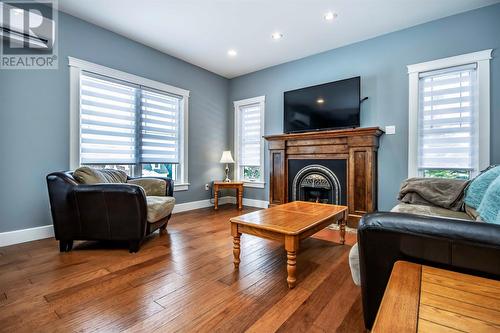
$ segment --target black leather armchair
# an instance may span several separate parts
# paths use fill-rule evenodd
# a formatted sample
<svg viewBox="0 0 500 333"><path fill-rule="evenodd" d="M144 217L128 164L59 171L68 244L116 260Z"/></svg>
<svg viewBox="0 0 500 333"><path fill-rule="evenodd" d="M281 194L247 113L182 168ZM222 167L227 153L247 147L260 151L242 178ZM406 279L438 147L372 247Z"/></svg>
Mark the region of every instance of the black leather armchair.
<svg viewBox="0 0 500 333"><path fill-rule="evenodd" d="M427 217L410 214L394 213L372 213L364 216L361 220L358 229L358 240L362 297L364 320L366 328L371 329L373 324L394 264L397 260L403 260L493 279L500 280L500 226L479 222L470 222L453 219Z"/></svg>
<svg viewBox="0 0 500 333"><path fill-rule="evenodd" d="M159 228L165 229L169 219L170 215L154 223L148 223L147 218L147 206L145 192L140 186L126 183L112 183L85 185L78 183L73 177L72 172L55 172L46 176L48 187L49 197L56 239L59 240L61 252L71 251L74 240L113 240L128 241L130 252L137 252L144 237ZM173 183L171 179L159 178L166 182L166 196L173 196Z"/></svg>

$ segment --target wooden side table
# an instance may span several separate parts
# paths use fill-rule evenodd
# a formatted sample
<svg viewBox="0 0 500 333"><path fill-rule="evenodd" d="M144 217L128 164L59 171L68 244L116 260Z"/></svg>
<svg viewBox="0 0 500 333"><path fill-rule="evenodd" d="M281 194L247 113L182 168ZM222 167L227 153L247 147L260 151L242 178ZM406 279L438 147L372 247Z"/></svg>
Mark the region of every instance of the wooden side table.
<svg viewBox="0 0 500 333"><path fill-rule="evenodd" d="M218 195L219 190L224 189L235 189L236 191L237 202L238 208L240 211L242 209L243 187L243 182L233 182L215 181L213 185L214 187L214 209L217 210L218 208Z"/></svg>
<svg viewBox="0 0 500 333"><path fill-rule="evenodd" d="M434 332L500 332L500 281L493 280L403 261L397 261L394 265L371 333L386 333L395 332L399 333Z"/></svg>

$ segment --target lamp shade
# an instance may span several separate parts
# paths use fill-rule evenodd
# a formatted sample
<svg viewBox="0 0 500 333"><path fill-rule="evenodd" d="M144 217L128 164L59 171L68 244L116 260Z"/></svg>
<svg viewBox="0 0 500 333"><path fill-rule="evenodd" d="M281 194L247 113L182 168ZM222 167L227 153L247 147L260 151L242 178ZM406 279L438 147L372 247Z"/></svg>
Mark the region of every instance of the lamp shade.
<svg viewBox="0 0 500 333"><path fill-rule="evenodd" d="M223 151L222 156L220 160L220 163L235 163L231 154L231 151Z"/></svg>

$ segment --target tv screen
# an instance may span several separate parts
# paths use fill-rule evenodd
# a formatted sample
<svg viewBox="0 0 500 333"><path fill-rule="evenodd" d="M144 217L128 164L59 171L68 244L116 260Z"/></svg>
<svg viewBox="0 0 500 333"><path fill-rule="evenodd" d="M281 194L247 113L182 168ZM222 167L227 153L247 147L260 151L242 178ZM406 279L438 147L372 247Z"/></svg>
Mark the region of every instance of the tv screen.
<svg viewBox="0 0 500 333"><path fill-rule="evenodd" d="M285 92L284 95L284 132L286 133L332 129L360 127L360 77L352 78Z"/></svg>

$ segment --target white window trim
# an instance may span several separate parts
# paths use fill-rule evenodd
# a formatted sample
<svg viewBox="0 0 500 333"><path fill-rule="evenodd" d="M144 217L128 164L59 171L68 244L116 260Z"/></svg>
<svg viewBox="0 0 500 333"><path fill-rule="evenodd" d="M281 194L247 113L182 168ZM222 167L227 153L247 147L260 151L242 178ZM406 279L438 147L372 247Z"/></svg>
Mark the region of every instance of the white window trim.
<svg viewBox="0 0 500 333"><path fill-rule="evenodd" d="M188 124L189 114L188 110L190 91L163 83L93 63L72 57L68 57L70 72L70 162L69 160L70 169L77 169L80 165L80 86L81 71L86 71L135 84L182 96L184 101L183 110L183 125L180 146L180 165L179 169L182 181L179 183L174 183L174 191L187 191L190 184L188 180Z"/></svg>
<svg viewBox="0 0 500 333"><path fill-rule="evenodd" d="M409 77L409 108L408 151L408 177L416 177L420 176L417 163L418 155L418 130L419 80L419 73L474 63L477 63L477 74L479 101L478 99L479 119L479 169L481 170L489 166L490 162L490 59L492 59L492 49L485 50L451 57L410 65L407 66Z"/></svg>
<svg viewBox="0 0 500 333"><path fill-rule="evenodd" d="M265 117L265 96L257 96L259 97L250 98L242 100L234 101L234 129L235 127L234 136L235 166L235 171L234 173L236 181L241 179L240 171L239 158L239 127L240 115L239 108L242 106L251 104L260 103L261 105L261 138L260 161L261 175L260 180L254 181L247 181L243 180L245 187L260 188L265 188L264 163L264 142L263 135L264 137Z"/></svg>

